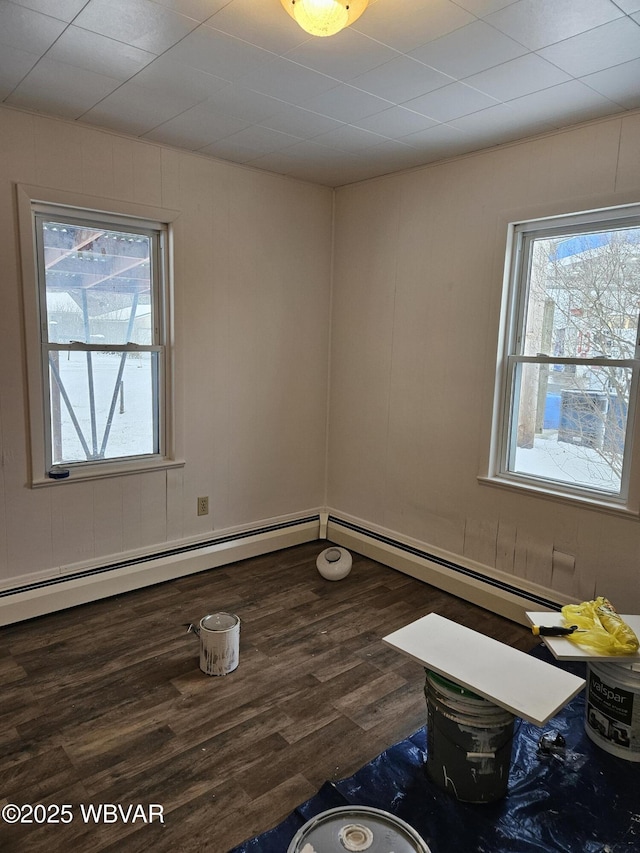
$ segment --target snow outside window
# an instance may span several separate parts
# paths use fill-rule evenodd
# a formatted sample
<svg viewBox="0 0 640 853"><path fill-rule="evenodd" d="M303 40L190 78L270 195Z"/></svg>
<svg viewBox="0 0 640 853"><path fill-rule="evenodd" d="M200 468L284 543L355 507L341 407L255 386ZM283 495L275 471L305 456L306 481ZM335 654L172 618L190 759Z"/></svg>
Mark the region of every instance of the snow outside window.
<svg viewBox="0 0 640 853"><path fill-rule="evenodd" d="M637 207L571 217L560 217L512 226L509 311L502 374L497 477L510 482L624 506L628 496L631 462L631 440L638 385L638 325L640 310L640 211Z"/></svg>
<svg viewBox="0 0 640 853"><path fill-rule="evenodd" d="M50 478L67 477L86 469L118 463L122 466L161 459L165 455L166 347L166 227L160 223L37 204L32 207L34 229L43 408L44 474Z"/></svg>

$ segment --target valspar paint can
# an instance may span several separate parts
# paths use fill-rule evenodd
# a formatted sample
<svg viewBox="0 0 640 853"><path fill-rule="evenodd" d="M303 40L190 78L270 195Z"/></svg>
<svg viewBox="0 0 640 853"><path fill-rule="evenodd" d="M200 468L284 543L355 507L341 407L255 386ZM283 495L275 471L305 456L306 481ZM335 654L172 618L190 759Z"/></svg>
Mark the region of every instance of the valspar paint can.
<svg viewBox="0 0 640 853"><path fill-rule="evenodd" d="M606 751L618 757L632 761L640 761L640 664L602 663L591 661L588 665L587 690L587 700L585 704L585 731L591 740Z"/></svg>
<svg viewBox="0 0 640 853"><path fill-rule="evenodd" d="M225 612L219 612L202 617L196 630L200 640L200 651L199 664L202 671L209 675L225 675L235 670L239 663L239 650L240 618L234 614Z"/></svg>
<svg viewBox="0 0 640 853"><path fill-rule="evenodd" d="M515 718L511 713L457 684L431 671L426 671L425 695L427 702L427 774L431 780L461 801L473 803L486 803L498 800L507 794Z"/></svg>
<svg viewBox="0 0 640 853"><path fill-rule="evenodd" d="M332 809L319 814L307 822L296 834L287 849L287 853L345 853L345 851L366 851L374 853L430 853L429 848L416 831L402 820L384 811L370 807L360 806L347 806Z"/></svg>

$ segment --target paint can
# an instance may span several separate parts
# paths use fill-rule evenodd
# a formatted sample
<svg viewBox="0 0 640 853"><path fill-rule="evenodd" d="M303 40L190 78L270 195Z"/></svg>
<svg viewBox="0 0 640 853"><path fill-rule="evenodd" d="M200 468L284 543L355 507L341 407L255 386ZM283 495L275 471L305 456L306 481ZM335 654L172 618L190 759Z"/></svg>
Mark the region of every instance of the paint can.
<svg viewBox="0 0 640 853"><path fill-rule="evenodd" d="M425 695L427 702L427 774L433 782L455 796L460 802L485 803L496 801L506 795L511 758L515 717L511 713L457 684L431 671L426 669Z"/></svg>
<svg viewBox="0 0 640 853"><path fill-rule="evenodd" d="M200 654L199 661L200 669L208 675L225 675L235 670L239 663L239 650L240 618L234 614L223 612L219 612L202 617L196 630L200 639Z"/></svg>
<svg viewBox="0 0 640 853"><path fill-rule="evenodd" d="M345 853L345 851L368 851L368 853L404 853L430 853L429 848L415 830L403 821L387 812L375 808L363 806L347 806L331 809L319 814L307 822L296 834L287 849L287 853Z"/></svg>
<svg viewBox="0 0 640 853"><path fill-rule="evenodd" d="M587 700L585 704L585 731L589 738L604 750L618 757L631 761L640 761L640 664L607 663L590 661L587 666Z"/></svg>

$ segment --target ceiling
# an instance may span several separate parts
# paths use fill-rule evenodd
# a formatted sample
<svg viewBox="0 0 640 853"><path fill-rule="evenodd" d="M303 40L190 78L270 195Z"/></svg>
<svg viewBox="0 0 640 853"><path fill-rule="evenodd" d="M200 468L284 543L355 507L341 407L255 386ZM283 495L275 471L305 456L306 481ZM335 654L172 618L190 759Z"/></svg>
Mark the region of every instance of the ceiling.
<svg viewBox="0 0 640 853"><path fill-rule="evenodd" d="M36 111L334 187L640 107L640 0L374 0L353 26L330 38L313 38L300 29L277 0L0 0L0 100L9 106Z"/></svg>

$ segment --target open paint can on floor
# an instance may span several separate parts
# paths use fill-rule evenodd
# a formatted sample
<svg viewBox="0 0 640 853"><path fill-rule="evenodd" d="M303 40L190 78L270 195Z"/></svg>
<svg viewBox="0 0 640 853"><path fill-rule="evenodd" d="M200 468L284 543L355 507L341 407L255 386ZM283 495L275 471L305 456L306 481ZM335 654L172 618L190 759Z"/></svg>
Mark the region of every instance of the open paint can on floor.
<svg viewBox="0 0 640 853"><path fill-rule="evenodd" d="M429 848L415 830L403 821L389 813L375 808L363 806L346 806L332 809L319 814L307 822L296 834L287 849L287 853L345 853L345 851L366 851L374 853L430 853Z"/></svg>
<svg viewBox="0 0 640 853"><path fill-rule="evenodd" d="M502 798L507 792L515 718L513 714L436 673L426 670L425 694L427 702L427 774L432 781L455 796L458 800L473 803L488 803Z"/></svg>
<svg viewBox="0 0 640 853"><path fill-rule="evenodd" d="M605 663L590 661L588 665L587 686L587 700L585 704L585 730L590 739L604 750L618 757L632 761L640 761L640 664Z"/></svg>
<svg viewBox="0 0 640 853"><path fill-rule="evenodd" d="M240 618L234 614L223 612L219 612L205 616L201 619L197 627L192 626L194 631L200 636L200 654L199 661L200 669L208 675L225 675L235 670L239 663L239 650Z"/></svg>

